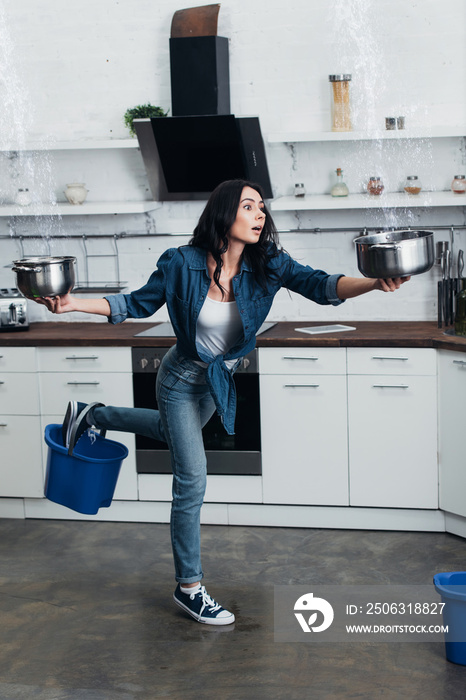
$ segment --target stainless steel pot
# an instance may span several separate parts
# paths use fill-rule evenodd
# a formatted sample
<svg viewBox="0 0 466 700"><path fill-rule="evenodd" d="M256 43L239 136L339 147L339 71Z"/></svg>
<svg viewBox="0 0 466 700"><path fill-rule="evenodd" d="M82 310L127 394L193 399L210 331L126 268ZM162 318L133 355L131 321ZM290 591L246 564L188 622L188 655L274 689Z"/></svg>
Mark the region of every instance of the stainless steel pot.
<svg viewBox="0 0 466 700"><path fill-rule="evenodd" d="M16 274L16 286L24 297L31 299L42 297L50 297L63 295L70 292L75 284L75 257L66 257L39 256L20 259L13 262L13 270Z"/></svg>
<svg viewBox="0 0 466 700"><path fill-rule="evenodd" d="M399 230L360 236L355 239L358 268L363 275L370 278L388 278L403 277L420 274L429 270L434 265L434 244L432 231L418 230Z"/></svg>

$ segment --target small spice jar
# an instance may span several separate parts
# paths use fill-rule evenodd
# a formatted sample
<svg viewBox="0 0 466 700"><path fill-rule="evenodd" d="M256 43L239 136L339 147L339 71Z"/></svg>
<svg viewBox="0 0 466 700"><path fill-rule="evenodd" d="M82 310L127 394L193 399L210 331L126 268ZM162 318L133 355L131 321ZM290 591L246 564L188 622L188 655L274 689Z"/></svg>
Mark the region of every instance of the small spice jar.
<svg viewBox="0 0 466 700"><path fill-rule="evenodd" d="M422 191L422 186L419 180L418 176L410 175L412 176L407 176L406 180L404 184L404 191L409 195L417 195Z"/></svg>
<svg viewBox="0 0 466 700"><path fill-rule="evenodd" d="M466 191L466 180L465 175L455 175L453 180L451 184L451 189L453 193L458 194L464 194Z"/></svg>
<svg viewBox="0 0 466 700"><path fill-rule="evenodd" d="M297 197L304 197L305 195L305 188L303 183L296 183L294 189L294 196Z"/></svg>
<svg viewBox="0 0 466 700"><path fill-rule="evenodd" d="M331 196L336 197L341 197L348 196L349 192L347 185L343 181L343 171L341 168L337 168L336 171L337 178L336 182L331 189Z"/></svg>
<svg viewBox="0 0 466 700"><path fill-rule="evenodd" d="M332 131L341 132L352 131L350 95L350 88L351 74L338 74L329 76L331 91L331 115Z"/></svg>
<svg viewBox="0 0 466 700"><path fill-rule="evenodd" d="M372 176L369 180L367 187L367 190L370 195L381 195L384 189L384 186L382 182L380 177Z"/></svg>

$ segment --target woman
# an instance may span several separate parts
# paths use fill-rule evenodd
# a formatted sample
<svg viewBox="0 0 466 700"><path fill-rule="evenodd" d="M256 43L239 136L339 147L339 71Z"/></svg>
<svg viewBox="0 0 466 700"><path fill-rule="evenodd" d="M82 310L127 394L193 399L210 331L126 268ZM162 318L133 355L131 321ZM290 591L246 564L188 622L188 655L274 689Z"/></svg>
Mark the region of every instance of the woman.
<svg viewBox="0 0 466 700"><path fill-rule="evenodd" d="M206 487L206 459L201 431L216 409L227 432L233 435L236 400L233 374L242 357L254 349L256 332L268 314L275 295L282 286L320 304L338 305L344 300L373 290L394 291L408 278L379 280L332 275L299 264L279 247L276 228L264 203L260 186L241 180L232 180L220 184L211 195L188 246L169 249L160 258L156 268L145 286L129 294L119 294L99 299L78 299L69 295L41 300L50 311L57 314L78 311L104 315L114 324L129 318L150 317L166 302L178 343L165 356L158 373L156 391L159 410L115 407L69 402L63 426L64 441L71 453L79 437L91 426L137 433L167 442L170 451L173 473L173 497L171 515L171 534L177 584L174 601L199 622L217 625L231 624L236 618L210 597L200 582L203 576L200 553L200 511Z"/></svg>

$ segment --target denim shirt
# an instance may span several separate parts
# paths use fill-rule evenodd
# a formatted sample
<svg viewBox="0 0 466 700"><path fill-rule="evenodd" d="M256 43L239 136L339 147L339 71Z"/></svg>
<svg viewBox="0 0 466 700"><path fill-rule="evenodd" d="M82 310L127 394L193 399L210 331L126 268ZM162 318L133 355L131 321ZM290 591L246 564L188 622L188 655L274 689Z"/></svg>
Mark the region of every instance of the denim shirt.
<svg viewBox="0 0 466 700"><path fill-rule="evenodd" d="M196 344L196 327L198 316L207 296L211 281L207 267L207 251L191 246L168 249L159 259L156 269L142 288L129 294L117 294L106 297L111 309L110 323L117 324L128 318L145 318L151 316L166 303L169 315L177 340L177 348L180 354L189 359L207 363L206 379L217 409L227 433L234 434L234 423L236 407L236 394L232 371L226 367L224 360L240 358L253 350L256 343L256 333L264 321L271 307L274 297L280 288L284 287L320 304L338 305L343 302L337 296L336 288L338 279L343 275L329 275L323 271L299 264L283 251L271 259L269 265L278 277L267 282L267 288L263 289L255 280L251 267L243 261L240 271L232 280L233 290L243 327L243 338L224 355L214 356L208 354Z"/></svg>

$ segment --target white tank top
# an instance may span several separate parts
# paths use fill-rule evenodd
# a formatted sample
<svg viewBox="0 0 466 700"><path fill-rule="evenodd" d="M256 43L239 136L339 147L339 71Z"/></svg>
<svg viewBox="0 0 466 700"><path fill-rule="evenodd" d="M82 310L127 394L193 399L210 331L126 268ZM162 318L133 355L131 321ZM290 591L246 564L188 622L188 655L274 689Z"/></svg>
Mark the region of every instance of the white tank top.
<svg viewBox="0 0 466 700"><path fill-rule="evenodd" d="M241 339L243 332L243 328L240 316L236 302L222 302L214 300L207 296L198 317L196 329L196 342L214 356L223 355ZM224 363L230 368L237 362L235 360L228 360ZM205 367L205 362L201 364Z"/></svg>

